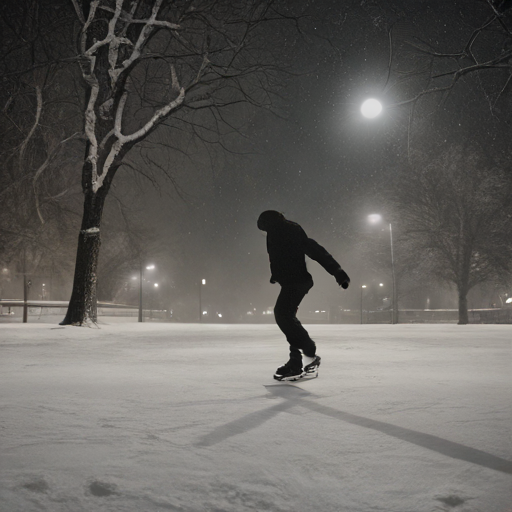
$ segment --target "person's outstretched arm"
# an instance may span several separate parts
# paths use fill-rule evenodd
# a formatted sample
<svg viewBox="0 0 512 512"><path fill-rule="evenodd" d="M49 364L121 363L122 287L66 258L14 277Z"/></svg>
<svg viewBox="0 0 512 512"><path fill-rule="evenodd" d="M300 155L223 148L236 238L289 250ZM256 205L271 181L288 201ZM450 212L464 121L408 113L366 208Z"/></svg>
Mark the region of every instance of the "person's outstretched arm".
<svg viewBox="0 0 512 512"><path fill-rule="evenodd" d="M334 276L337 282L342 288L347 289L350 282L350 278L328 251L314 240L310 238L307 238L305 246L305 252L307 256L316 261L330 274Z"/></svg>

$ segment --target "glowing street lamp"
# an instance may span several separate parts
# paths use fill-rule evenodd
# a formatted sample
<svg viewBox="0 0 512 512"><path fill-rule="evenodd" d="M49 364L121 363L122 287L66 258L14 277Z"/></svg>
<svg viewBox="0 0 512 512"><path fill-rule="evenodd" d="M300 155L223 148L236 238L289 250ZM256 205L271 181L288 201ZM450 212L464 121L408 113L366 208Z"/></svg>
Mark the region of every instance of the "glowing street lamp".
<svg viewBox="0 0 512 512"><path fill-rule="evenodd" d="M397 323L396 315L397 311L396 290L396 280L394 260L393 235L392 237L392 225L393 224L389 223L390 243L391 254L392 274L392 324ZM382 215L378 214L372 214L368 215L368 219L369 223L374 225L378 224L383 221Z"/></svg>
<svg viewBox="0 0 512 512"><path fill-rule="evenodd" d="M154 298L153 294L151 294L150 301L150 320L152 320L152 315L154 307ZM158 289L159 285L158 283L153 283L153 287L156 289Z"/></svg>
<svg viewBox="0 0 512 512"><path fill-rule="evenodd" d="M366 285L362 285L361 288L361 304L360 308L361 316L361 324L363 324L363 292L365 288L366 290Z"/></svg>
<svg viewBox="0 0 512 512"><path fill-rule="evenodd" d="M382 111L383 107L380 101L374 98L371 98L364 101L361 106L361 113L365 118L372 119L378 116Z"/></svg>
<svg viewBox="0 0 512 512"><path fill-rule="evenodd" d="M143 282L144 268L142 263L141 261L140 270L140 276L139 297L139 309L138 322L142 322L144 321L143 316ZM152 265L145 266L146 270L151 270L155 269L155 264L150 264Z"/></svg>
<svg viewBox="0 0 512 512"><path fill-rule="evenodd" d="M201 324L202 320L202 316L206 314L206 311L203 312L202 307L202 285L203 287L206 283L206 281L207 280L203 279L200 281L199 288L199 321Z"/></svg>

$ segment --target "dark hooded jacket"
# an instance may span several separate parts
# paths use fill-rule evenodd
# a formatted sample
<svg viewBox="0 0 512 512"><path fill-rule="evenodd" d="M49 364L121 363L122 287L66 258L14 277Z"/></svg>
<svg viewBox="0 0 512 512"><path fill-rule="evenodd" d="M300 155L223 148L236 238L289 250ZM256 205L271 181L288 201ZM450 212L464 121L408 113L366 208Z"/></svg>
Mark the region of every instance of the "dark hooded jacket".
<svg viewBox="0 0 512 512"><path fill-rule="evenodd" d="M341 270L340 265L326 250L314 240L308 237L300 225L286 219L281 214L257 223L261 230L267 231L267 250L269 255L271 271L271 281L283 285L296 284L313 280L306 266L305 255L316 261L330 274L334 276Z"/></svg>

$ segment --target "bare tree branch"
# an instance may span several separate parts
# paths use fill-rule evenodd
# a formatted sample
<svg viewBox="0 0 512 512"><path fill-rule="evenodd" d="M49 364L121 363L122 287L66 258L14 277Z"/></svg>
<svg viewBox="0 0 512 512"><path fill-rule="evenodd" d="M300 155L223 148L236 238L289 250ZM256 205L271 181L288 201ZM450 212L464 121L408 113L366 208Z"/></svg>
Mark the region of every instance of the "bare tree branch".
<svg viewBox="0 0 512 512"><path fill-rule="evenodd" d="M36 103L36 112L33 125L25 138L22 143L19 150L19 168L21 169L23 163L25 151L29 142L38 126L41 116L43 106L42 91L40 86L36 84L35 88L37 105Z"/></svg>

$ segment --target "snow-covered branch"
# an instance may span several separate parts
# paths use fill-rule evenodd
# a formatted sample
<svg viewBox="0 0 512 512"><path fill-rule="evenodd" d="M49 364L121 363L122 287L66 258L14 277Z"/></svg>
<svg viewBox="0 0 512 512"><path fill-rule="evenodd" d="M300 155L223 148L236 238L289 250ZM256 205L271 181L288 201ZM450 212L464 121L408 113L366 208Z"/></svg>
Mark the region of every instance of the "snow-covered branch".
<svg viewBox="0 0 512 512"><path fill-rule="evenodd" d="M137 19L133 18L133 13L134 9L132 9L132 13L129 14L123 11L120 16L121 21L125 22L129 24L146 24L151 20L145 19ZM161 20L154 20L150 23L154 26L166 28L173 30L179 30L181 25L170 22ZM101 6L100 9L109 12L114 12L114 10L108 7Z"/></svg>
<svg viewBox="0 0 512 512"><path fill-rule="evenodd" d="M157 111L145 125L137 131L129 135L122 135L121 123L127 96L123 92L116 111L113 128L106 134L101 135L101 144L99 143L98 116L105 122L112 117L111 111L115 104L114 99L118 93L117 89L120 77L130 69L139 59L155 28L164 28L175 31L181 28L177 24L156 19L164 0L154 0L150 16L141 20L134 17L140 2L131 2L128 10L123 9L126 0L115 0L115 7L102 5L100 0L92 0L87 20L83 15L79 0L72 0L78 16L83 25L80 40L80 63L83 77L89 86L90 92L85 114L85 132L89 145L87 159L91 166L91 181L92 189L95 193L102 185L110 167L123 146L129 142L135 142L145 137L159 121L180 105L184 101L185 90L180 87L176 71L172 66L171 77L172 89L179 94L175 99ZM93 38L89 33L100 10L111 14L106 33L99 38ZM107 69L110 83L103 83L95 69L98 52L103 49L106 54L108 62ZM110 149L102 170L98 169L99 151L104 149L113 134L117 139ZM132 41L126 37L128 27L132 24L142 24L143 26L136 40ZM126 59L119 63L120 50L122 46L131 48ZM198 73L198 79L207 64L206 60ZM102 104L98 105L98 98L102 98Z"/></svg>
<svg viewBox="0 0 512 512"><path fill-rule="evenodd" d="M103 171L101 175L95 175L93 181L93 192L97 192L102 185L114 160L119 154L123 146L128 143L135 143L141 140L163 119L172 111L178 108L183 102L185 98L185 89L181 88L179 94L176 98L160 109L156 111L150 120L141 128L137 131L129 135L123 135L121 131L123 113L127 98L127 93L124 93L119 103L116 115L114 129L113 133L117 140L113 144L103 166Z"/></svg>
<svg viewBox="0 0 512 512"><path fill-rule="evenodd" d="M130 24L133 23L140 23L144 25L137 40L133 46L132 52L129 58L126 59L122 62L120 67L111 66L109 72L114 87L120 75L128 69L136 60L140 58L142 49L147 42L151 33L155 27L165 27L175 31L180 28L178 25L164 21L160 21L156 19L163 0L156 0L153 6L151 15L149 19L141 20L134 20L132 15L124 13L123 14L122 20Z"/></svg>
<svg viewBox="0 0 512 512"><path fill-rule="evenodd" d="M89 27L94 19L98 5L99 5L100 0L92 0L90 4L89 16L85 22L81 32L80 45L81 55L85 55L87 51L87 31Z"/></svg>
<svg viewBox="0 0 512 512"><path fill-rule="evenodd" d="M149 121L142 128L130 135L126 136L116 133L123 143L141 140L146 134L152 130L157 123L168 115L173 110L179 107L183 102L185 98L185 89L181 87L178 97L157 111Z"/></svg>
<svg viewBox="0 0 512 512"><path fill-rule="evenodd" d="M89 143L89 148L87 160L92 166L92 174L91 178L93 184L96 180L98 174L97 170L98 152L98 144L95 131L96 121L96 114L94 109L99 91L99 85L96 79L91 87L91 91L89 101L85 113L85 133Z"/></svg>

